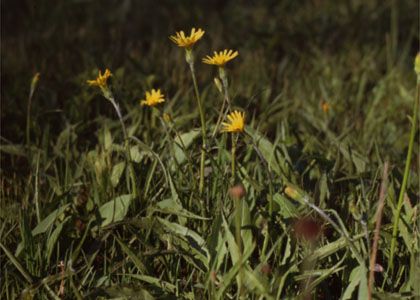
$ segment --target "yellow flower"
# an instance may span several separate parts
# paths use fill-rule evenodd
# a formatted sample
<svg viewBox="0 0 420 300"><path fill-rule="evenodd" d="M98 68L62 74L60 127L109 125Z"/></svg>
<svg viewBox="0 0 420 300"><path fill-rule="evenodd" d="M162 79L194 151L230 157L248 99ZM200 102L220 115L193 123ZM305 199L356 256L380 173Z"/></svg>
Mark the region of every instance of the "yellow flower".
<svg viewBox="0 0 420 300"><path fill-rule="evenodd" d="M87 83L92 86L97 86L101 88L103 88L107 87L107 82L108 78L112 76L112 74L109 69L106 69L103 75L102 74L100 69L99 72L98 77L94 80L87 80Z"/></svg>
<svg viewBox="0 0 420 300"><path fill-rule="evenodd" d="M184 31L176 32L176 35L170 36L170 40L174 42L178 46L184 48L191 49L194 44L200 39L201 39L205 32L201 29L196 30L195 28L192 28L190 35L188 36L185 35Z"/></svg>
<svg viewBox="0 0 420 300"><path fill-rule="evenodd" d="M235 58L239 54L238 51L229 50L225 49L225 50L218 53L215 50L213 57L207 55L202 61L207 64L214 65L221 67L222 67L229 61Z"/></svg>
<svg viewBox="0 0 420 300"><path fill-rule="evenodd" d="M243 112L235 111L231 113L227 116L227 117L230 122L231 123L224 122L221 124L225 127L223 129L222 127L222 132L244 132L245 115Z"/></svg>
<svg viewBox="0 0 420 300"><path fill-rule="evenodd" d="M164 96L158 88L158 90L152 89L151 91L147 91L145 94L146 98L145 100L141 100L140 103L143 107L145 105L151 107L156 105L165 101Z"/></svg>

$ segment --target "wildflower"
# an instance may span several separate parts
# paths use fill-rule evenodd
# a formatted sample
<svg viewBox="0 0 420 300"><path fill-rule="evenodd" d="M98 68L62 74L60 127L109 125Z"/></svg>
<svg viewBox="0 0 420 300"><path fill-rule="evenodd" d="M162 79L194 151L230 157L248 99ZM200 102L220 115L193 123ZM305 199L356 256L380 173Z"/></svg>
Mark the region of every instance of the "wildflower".
<svg viewBox="0 0 420 300"><path fill-rule="evenodd" d="M218 53L215 50L213 57L207 55L202 61L207 64L219 66L219 67L223 67L226 63L235 58L239 54L238 51L229 50L225 49L225 50Z"/></svg>
<svg viewBox="0 0 420 300"><path fill-rule="evenodd" d="M100 69L99 72L98 77L94 80L87 80L87 83L91 86L97 86L103 89L107 87L107 82L108 78L112 76L112 74L109 69L106 69L103 75L102 74Z"/></svg>
<svg viewBox="0 0 420 300"><path fill-rule="evenodd" d="M221 124L225 127L223 129L222 127L222 132L242 132L244 131L244 127L245 121L244 123L245 118L245 114L243 112L235 111L231 113L227 116L227 117L230 122L231 123L224 122Z"/></svg>
<svg viewBox="0 0 420 300"><path fill-rule="evenodd" d="M188 36L185 35L184 31L176 32L176 35L170 36L170 40L174 42L177 46L182 48L191 49L194 44L199 40L201 39L205 32L201 29L196 30L195 28L192 28L190 35Z"/></svg>
<svg viewBox="0 0 420 300"><path fill-rule="evenodd" d="M145 100L141 100L140 103L143 107L145 105L151 107L156 106L156 105L165 101L164 96L158 88L158 90L152 89L151 91L147 91L145 94L146 98Z"/></svg>

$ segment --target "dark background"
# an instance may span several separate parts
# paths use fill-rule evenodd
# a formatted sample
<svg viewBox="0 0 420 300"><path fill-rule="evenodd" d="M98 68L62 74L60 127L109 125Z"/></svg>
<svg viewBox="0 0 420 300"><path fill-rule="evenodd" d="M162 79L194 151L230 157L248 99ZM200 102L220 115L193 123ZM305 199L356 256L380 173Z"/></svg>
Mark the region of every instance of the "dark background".
<svg viewBox="0 0 420 300"><path fill-rule="evenodd" d="M357 59L366 55L378 55L376 71L387 72L386 56L382 52L387 46L386 41L390 39L392 5L396 7L398 40L393 59L395 63L411 70L411 61L406 57L411 57L417 52L418 36L417 32L418 10L418 1L334 1L311 0L301 1L192 1L75 0L71 1L33 0L22 1L4 0L1 4L1 42L1 136L10 142L19 143L24 140L24 126L30 82L33 75L39 71L41 75L40 85L31 111L37 130L42 130L44 123L57 124L51 128L58 130L63 122L75 122L79 120L88 120L112 108L86 104L87 92L85 80L94 76L97 68L109 67L112 71L122 71L124 82L119 86L121 95L130 99L140 96L141 87L148 86L151 81L165 87L170 92L176 92L184 75L185 66L176 62L182 55L167 38L177 30L201 26L207 33L201 42L197 53L200 58L211 51L226 48L238 49L241 55L232 72L256 86L268 86L279 93L286 79L278 73L279 64L285 61L290 65L299 66L307 58L320 53L325 56L352 55ZM202 82L211 82L211 75L200 74ZM289 73L287 80L295 80L294 76L305 75Z"/></svg>

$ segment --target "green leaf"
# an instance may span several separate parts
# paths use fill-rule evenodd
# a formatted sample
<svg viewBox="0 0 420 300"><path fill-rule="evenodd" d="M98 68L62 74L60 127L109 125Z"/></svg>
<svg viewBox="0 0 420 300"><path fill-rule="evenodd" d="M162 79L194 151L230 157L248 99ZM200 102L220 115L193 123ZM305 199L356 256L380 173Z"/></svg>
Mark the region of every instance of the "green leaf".
<svg viewBox="0 0 420 300"><path fill-rule="evenodd" d="M234 264L232 268L224 275L222 280L220 281L224 284L222 284L220 289L217 293L216 299L226 299L224 298L223 297L225 292L229 287L232 283L241 268L245 268L246 262L255 249L255 243L253 243L251 247L248 248L248 251L244 252L241 260L237 260Z"/></svg>
<svg viewBox="0 0 420 300"><path fill-rule="evenodd" d="M209 252L206 246L205 240L198 234L194 231L190 229L179 224L170 222L164 219L157 217L157 219L166 229L168 231L176 236L181 237L184 242L183 244L182 241L179 245L186 253L190 253L203 264L204 267L208 269L210 257Z"/></svg>
<svg viewBox="0 0 420 300"><path fill-rule="evenodd" d="M343 294L341 300L344 300L351 299L351 297L358 284L360 283L360 281L362 274L362 269L364 269L360 266L358 266L354 268L351 273L349 279L350 282Z"/></svg>
<svg viewBox="0 0 420 300"><path fill-rule="evenodd" d="M174 139L174 148L175 158L178 163L178 164L182 164L186 159L187 158L185 152L185 151L192 143L195 138L200 135L200 130L196 129L194 129L186 133L184 133L178 136Z"/></svg>
<svg viewBox="0 0 420 300"><path fill-rule="evenodd" d="M124 274L124 276L126 276L131 277L144 282L154 285L154 286L159 288L166 292L173 293L175 293L176 289L176 286L159 278L154 277L145 275L131 274Z"/></svg>
<svg viewBox="0 0 420 300"><path fill-rule="evenodd" d="M103 141L104 149L106 150L110 150L113 143L113 139L110 131L107 125L104 126L103 137Z"/></svg>
<svg viewBox="0 0 420 300"><path fill-rule="evenodd" d="M127 213L132 200L135 198L132 194L127 194L125 195L119 196L108 202L102 205L99 209L99 213L102 219L101 226L102 227L109 225L109 224L123 220Z"/></svg>
<svg viewBox="0 0 420 300"><path fill-rule="evenodd" d="M358 293L358 298L359 300L363 300L368 299L368 287L367 276L367 272L366 267L362 266L359 267L361 267L360 276L360 281Z"/></svg>
<svg viewBox="0 0 420 300"><path fill-rule="evenodd" d="M111 299L116 300L118 299L123 300L123 299L138 300L152 300L156 299L145 289L132 287L114 285L103 290L107 297L111 297L107 299Z"/></svg>
<svg viewBox="0 0 420 300"><path fill-rule="evenodd" d="M64 212L70 205L69 203L68 203L64 205L55 210L49 215L45 218L32 230L32 234L33 236L46 232L50 227L55 222L57 218L63 214Z"/></svg>
<svg viewBox="0 0 420 300"><path fill-rule="evenodd" d="M277 193L273 195L273 199L279 206L279 213L282 217L286 219L291 218L298 217L299 214L297 205L287 198L282 196L282 195Z"/></svg>
<svg viewBox="0 0 420 300"><path fill-rule="evenodd" d="M63 228L63 226L70 218L71 217L67 217L62 223L58 224L49 237L47 241L47 246L46 253L47 261L50 262L50 258L51 256L58 239Z"/></svg>
<svg viewBox="0 0 420 300"><path fill-rule="evenodd" d="M247 127L247 132L249 132L255 142L256 146L267 163L270 170L281 176L285 174L289 174L289 168L287 164L287 160L281 152L280 149L273 144L260 133L256 130L248 129Z"/></svg>
<svg viewBox="0 0 420 300"><path fill-rule="evenodd" d="M122 242L119 238L115 236L116 239L122 249L126 254L133 262L138 269L142 274L147 274L147 269L139 257L134 254L129 247Z"/></svg>
<svg viewBox="0 0 420 300"><path fill-rule="evenodd" d="M116 187L118 184L125 168L125 162L120 162L113 167L111 175L111 183L113 187Z"/></svg>
<svg viewBox="0 0 420 300"><path fill-rule="evenodd" d="M24 147L23 145L15 144L10 144L8 145L0 145L0 151L11 155L20 156L26 156Z"/></svg>
<svg viewBox="0 0 420 300"><path fill-rule="evenodd" d="M140 147L136 145L130 148L130 154L131 160L135 162L136 163L140 163L144 156L146 155L145 151L140 151Z"/></svg>
<svg viewBox="0 0 420 300"><path fill-rule="evenodd" d="M335 241L315 250L307 259L312 261L325 258L335 253L348 245L345 238L341 237ZM352 237L353 241L357 241L359 239L364 237L364 233Z"/></svg>
<svg viewBox="0 0 420 300"><path fill-rule="evenodd" d="M191 212L183 208L180 204L176 202L171 198L170 199L166 199L161 201L156 204L156 208L154 210L162 213L169 214L177 215L178 216L187 218L203 220L209 220L209 218L202 217Z"/></svg>

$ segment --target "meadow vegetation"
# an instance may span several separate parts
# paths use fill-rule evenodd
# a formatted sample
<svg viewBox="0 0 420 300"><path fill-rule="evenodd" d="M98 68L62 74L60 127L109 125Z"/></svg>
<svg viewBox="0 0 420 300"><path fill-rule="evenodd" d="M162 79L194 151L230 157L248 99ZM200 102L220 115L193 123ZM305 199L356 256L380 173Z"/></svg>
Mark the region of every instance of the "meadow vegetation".
<svg viewBox="0 0 420 300"><path fill-rule="evenodd" d="M340 1L158 1L64 1L53 4L48 0L15 2L6 0L1 3L2 17L0 237L0 299L400 299L420 298L419 145L418 114L420 57L416 71L413 64L419 45L417 1Z"/></svg>

